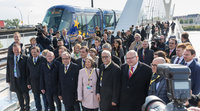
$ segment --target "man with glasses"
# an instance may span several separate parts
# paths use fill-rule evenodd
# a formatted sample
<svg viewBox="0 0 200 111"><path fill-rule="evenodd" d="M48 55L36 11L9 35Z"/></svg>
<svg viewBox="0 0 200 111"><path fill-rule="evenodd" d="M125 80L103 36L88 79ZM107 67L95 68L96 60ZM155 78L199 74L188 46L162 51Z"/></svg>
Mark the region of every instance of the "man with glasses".
<svg viewBox="0 0 200 111"><path fill-rule="evenodd" d="M158 97L163 100L166 104L169 103L169 98L167 96L167 87L166 78L165 80L164 76L161 75L156 73L157 69L157 65L159 64L163 64L166 63L165 59L161 57L158 57L154 59L151 65L153 74L151 80L149 89L148 94L149 95L154 95Z"/></svg>
<svg viewBox="0 0 200 111"><path fill-rule="evenodd" d="M152 72L151 68L147 65L138 61L138 55L136 51L132 50L129 50L126 55L126 59L127 63L121 66L122 73L121 78L122 79L121 81L120 106L120 110L118 111L141 111L141 108L145 101L146 96L147 98L149 85L151 79L152 73Z"/></svg>
<svg viewBox="0 0 200 111"><path fill-rule="evenodd" d="M100 67L100 71L98 80L97 81L97 91L96 91L98 99L100 102L100 107L101 111L118 111L119 102L120 84L120 77L121 73L120 68L118 65L113 62L112 63L111 54L108 50L104 50L102 53L102 56L101 56L103 63Z"/></svg>
<svg viewBox="0 0 200 111"><path fill-rule="evenodd" d="M177 41L175 38L170 38L169 43L169 49L166 50L167 56L170 60L172 57L172 56L176 55L176 51Z"/></svg>
<svg viewBox="0 0 200 111"><path fill-rule="evenodd" d="M58 96L60 100L63 100L63 103L65 107L65 111L80 111L79 102L77 100L77 86L78 82L79 66L76 64L72 62L71 63L71 58L70 54L66 51L64 51L61 56L63 64L59 67L59 87Z"/></svg>

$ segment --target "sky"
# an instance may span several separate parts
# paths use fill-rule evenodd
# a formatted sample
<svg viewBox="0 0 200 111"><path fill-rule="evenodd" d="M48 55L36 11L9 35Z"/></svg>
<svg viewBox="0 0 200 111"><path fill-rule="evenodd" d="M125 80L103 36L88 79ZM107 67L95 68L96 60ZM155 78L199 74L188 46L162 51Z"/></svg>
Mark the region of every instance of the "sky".
<svg viewBox="0 0 200 111"><path fill-rule="evenodd" d="M25 24L28 24L28 20L30 24L34 24L41 23L43 19L48 8L54 5L59 5L63 4L75 6L85 7L89 7L91 6L90 2L92 1L90 0L0 0L0 20L11 19L12 19L16 18L21 19L20 12L21 11L22 16L24 25ZM173 3L175 3L175 7L174 16L178 16L183 15L200 13L200 7L199 9L200 0L173 0ZM127 0L94 0L94 8L112 9L117 10L123 10L123 8L125 5ZM29 21L28 19L29 17Z"/></svg>

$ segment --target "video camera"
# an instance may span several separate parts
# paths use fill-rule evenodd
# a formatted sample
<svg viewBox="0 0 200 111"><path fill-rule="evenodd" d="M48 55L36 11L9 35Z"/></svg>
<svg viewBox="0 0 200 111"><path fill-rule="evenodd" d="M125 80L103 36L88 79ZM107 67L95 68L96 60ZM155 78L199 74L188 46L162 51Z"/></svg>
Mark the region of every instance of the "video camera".
<svg viewBox="0 0 200 111"><path fill-rule="evenodd" d="M191 88L191 82L189 78L189 76L191 73L190 69L186 66L181 65L177 64L159 64L157 68L157 73L162 75L166 78L167 82L167 95L168 97L171 101L173 101L166 105L165 104L161 99L155 96L148 96L143 106L142 107L142 111L187 111L187 110L184 105L184 104L187 100L191 98L190 90Z"/></svg>
<svg viewBox="0 0 200 111"><path fill-rule="evenodd" d="M39 32L37 34L38 36L42 35L43 31L44 33L43 27L41 23L37 23L39 24L37 26L36 24L35 31Z"/></svg>

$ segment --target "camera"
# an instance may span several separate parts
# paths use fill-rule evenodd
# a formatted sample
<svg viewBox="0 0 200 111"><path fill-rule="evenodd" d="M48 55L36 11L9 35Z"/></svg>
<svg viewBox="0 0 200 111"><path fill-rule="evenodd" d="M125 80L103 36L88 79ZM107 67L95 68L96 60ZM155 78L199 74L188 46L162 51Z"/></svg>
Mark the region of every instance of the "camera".
<svg viewBox="0 0 200 111"><path fill-rule="evenodd" d="M39 32L37 34L38 36L42 35L43 31L44 33L43 27L41 23L40 22L37 26L36 24L35 31Z"/></svg>
<svg viewBox="0 0 200 111"><path fill-rule="evenodd" d="M187 111L187 110L184 105L184 104L187 100L191 98L190 89L191 91L191 82L189 78L189 76L191 73L190 69L186 66L185 66L178 64L159 64L157 67L157 73L163 76L164 76L167 81L167 94L168 98L173 102L171 102L166 105L165 104L162 100L155 96L148 96L143 106L142 107L142 111Z"/></svg>

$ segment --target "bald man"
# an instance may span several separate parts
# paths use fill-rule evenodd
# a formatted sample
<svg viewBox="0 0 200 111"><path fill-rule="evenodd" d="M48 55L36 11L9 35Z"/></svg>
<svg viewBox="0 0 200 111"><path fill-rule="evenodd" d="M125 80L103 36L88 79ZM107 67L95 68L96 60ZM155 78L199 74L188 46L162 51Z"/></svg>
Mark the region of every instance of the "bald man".
<svg viewBox="0 0 200 111"><path fill-rule="evenodd" d="M139 59L137 52L133 50L129 50L126 55L126 59L127 63L121 66L121 73L122 71L121 80L121 84L120 103L120 111L141 111L141 108L145 101L146 96L148 95L148 91L150 80L151 80L152 72L151 68L147 65L138 61Z"/></svg>
<svg viewBox="0 0 200 111"><path fill-rule="evenodd" d="M154 59L151 65L153 74L150 84L150 89L149 87L148 95L154 95L158 97L163 100L166 104L169 103L169 100L167 96L167 88L166 79L161 75L156 73L157 69L157 65L159 64L163 64L166 63L165 59L161 57L158 57Z"/></svg>

